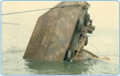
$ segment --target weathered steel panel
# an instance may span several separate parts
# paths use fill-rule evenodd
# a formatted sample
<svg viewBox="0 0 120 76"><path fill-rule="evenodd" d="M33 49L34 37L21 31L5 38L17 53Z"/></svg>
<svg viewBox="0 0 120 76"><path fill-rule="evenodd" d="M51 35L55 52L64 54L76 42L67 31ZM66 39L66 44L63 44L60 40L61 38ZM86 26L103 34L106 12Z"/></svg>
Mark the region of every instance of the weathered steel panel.
<svg viewBox="0 0 120 76"><path fill-rule="evenodd" d="M64 1L66 2L62 2L56 6L54 7L60 7L70 5L80 5L79 7L73 6L69 7L57 8L51 9L46 13L40 17L39 18L36 25L30 40L28 46L24 55L24 58L27 59L38 59L42 60L57 61L63 61L64 58L72 37L75 27L77 21L80 16L83 17L86 12L86 10L82 8L88 5L86 4L88 3L81 1Z"/></svg>

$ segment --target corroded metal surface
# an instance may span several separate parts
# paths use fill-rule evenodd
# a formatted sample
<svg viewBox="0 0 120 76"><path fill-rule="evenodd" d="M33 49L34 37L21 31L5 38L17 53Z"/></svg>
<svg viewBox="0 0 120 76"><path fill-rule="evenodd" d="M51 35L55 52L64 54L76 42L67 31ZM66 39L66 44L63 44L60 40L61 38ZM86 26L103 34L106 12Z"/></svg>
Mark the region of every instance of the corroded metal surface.
<svg viewBox="0 0 120 76"><path fill-rule="evenodd" d="M54 7L60 7L68 5L80 5L79 7L73 6L69 7L57 8L49 10L48 12L41 16L39 18L36 25L30 40L28 46L26 50L23 58L26 59L36 59L52 61L63 61L67 50L69 46L70 42L71 41L74 30L79 17L84 18L84 16L86 13L87 12L85 8L87 8L89 6L88 3L81 1L64 1L66 2L62 2L56 6Z"/></svg>

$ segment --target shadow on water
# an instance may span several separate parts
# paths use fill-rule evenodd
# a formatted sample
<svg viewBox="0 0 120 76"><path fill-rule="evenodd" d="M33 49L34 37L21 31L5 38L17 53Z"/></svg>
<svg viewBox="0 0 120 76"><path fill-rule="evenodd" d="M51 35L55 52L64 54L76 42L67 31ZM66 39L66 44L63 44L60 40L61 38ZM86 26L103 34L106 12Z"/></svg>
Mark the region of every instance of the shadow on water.
<svg viewBox="0 0 120 76"><path fill-rule="evenodd" d="M95 61L91 60L84 61L80 62L82 61L70 62L72 63L66 62L60 62L46 61L32 60L26 60L26 64L30 70L31 69L34 70L35 74L50 74L48 75L52 74L56 75L55 74L59 75L60 74L65 74L63 75L68 74L75 75L84 73L88 71L90 66L91 68L95 63Z"/></svg>
<svg viewBox="0 0 120 76"><path fill-rule="evenodd" d="M28 60L28 59L26 60L22 59L22 57L24 53L23 49L18 48L14 47L10 47L12 48L8 48L8 49L3 51L2 54L2 66L3 66L2 70L4 74L17 74L15 73L20 74L34 74L32 75L40 74L57 75L71 75L69 74L74 75L81 74L87 72L89 69L90 66L91 68L94 63L89 60L82 62L78 61L80 62L70 62L72 63L64 62L60 62L48 61L32 60ZM11 68L10 69L10 70L7 69Z"/></svg>
<svg viewBox="0 0 120 76"><path fill-rule="evenodd" d="M20 74L24 75L23 74L29 75L33 74L31 75L40 75L44 74L45 76L45 74L50 75L99 75L97 74L102 75L106 75L110 74L108 75L118 74L119 70L119 64L115 64L118 62L115 62L113 63L109 61L95 60L92 59L84 61L77 61L69 63L67 62L60 62L48 61L32 60L25 60L22 58L24 53L24 50L19 48L13 47L11 47L6 50L2 51L2 72L5 74L16 74L16 75ZM113 60L116 61L118 60Z"/></svg>

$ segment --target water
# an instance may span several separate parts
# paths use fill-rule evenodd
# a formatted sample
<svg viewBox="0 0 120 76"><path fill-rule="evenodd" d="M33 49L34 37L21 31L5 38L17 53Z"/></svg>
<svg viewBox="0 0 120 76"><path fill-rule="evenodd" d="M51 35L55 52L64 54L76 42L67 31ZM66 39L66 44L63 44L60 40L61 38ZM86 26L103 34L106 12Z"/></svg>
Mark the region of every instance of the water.
<svg viewBox="0 0 120 76"><path fill-rule="evenodd" d="M39 60L25 60L22 58L24 54L25 50L25 48L21 47L22 48L11 45L4 49L3 47L2 56L2 73L4 74L8 74L13 75L13 74L17 75L21 75L25 74L26 75L47 74L52 75L50 74L64 75L68 74L75 75L81 74L86 75L96 75L100 74L101 75L105 75L118 74L119 70L119 59L118 61L119 56L118 51L119 48L117 40L118 38L118 30L107 30L107 31L103 29L99 29L91 36L93 37L89 37L89 42L93 43L91 44L96 44L96 46L99 50L103 50L104 51L99 51L91 45L89 43L87 47L84 48L91 50L89 51L93 52L101 57L107 56L108 57L112 59L110 60L94 60L78 61L70 63L58 62L41 61ZM104 39L102 36L102 35L106 36ZM110 35L112 34L113 36ZM107 48L102 48L105 47Z"/></svg>
<svg viewBox="0 0 120 76"><path fill-rule="evenodd" d="M61 75L70 74L76 75L77 74L86 74L88 75L95 74L93 75L98 74L103 74L101 75L108 74L117 74L118 72L118 65L114 64L116 63L111 63L107 61L93 60L89 60L81 62L80 61L78 62L67 63L61 62L50 62L46 61L30 60L23 60L22 58L23 54L23 50L17 50L19 49L14 47L10 49L9 50L9 51L2 55L6 58L3 58L2 63L3 63L2 66L2 72L5 74L14 74L16 75L23 74L21 75L25 74L29 75L33 74L31 75L42 74L57 74Z"/></svg>
<svg viewBox="0 0 120 76"><path fill-rule="evenodd" d="M48 10L39 11L41 12L36 12L20 14L16 15L2 16L2 21L5 22L10 22L19 23L19 25L6 24L2 24L2 72L3 74L12 75L32 75L47 74L51 75L52 74L57 75L55 74L64 75L68 74L77 75L109 75L114 74L114 75L119 73L119 25L119 13L114 9L119 9L117 5L110 1L108 2L103 1L96 3L91 1L88 3L91 3L91 8L89 9L89 13L90 13L92 17L94 22L93 23L96 27L96 29L92 35L90 35L88 45L84 48L86 49L101 57L107 57L111 59L109 60L96 60L90 59L92 60L81 61L69 63L59 62L52 62L36 60L24 60L23 57L25 50L27 46L33 30L37 20L39 16L46 12ZM37 2L38 1L27 2L22 2L21 0L21 3L17 1L12 3L13 2L7 2L2 5L3 6L2 13L4 13L16 11L21 11L34 9L47 8L52 7L56 4L53 5L51 1L51 3L48 2L49 6L46 6L41 3L41 1ZM46 2L43 3L46 4ZM103 10L104 8L104 12Z"/></svg>

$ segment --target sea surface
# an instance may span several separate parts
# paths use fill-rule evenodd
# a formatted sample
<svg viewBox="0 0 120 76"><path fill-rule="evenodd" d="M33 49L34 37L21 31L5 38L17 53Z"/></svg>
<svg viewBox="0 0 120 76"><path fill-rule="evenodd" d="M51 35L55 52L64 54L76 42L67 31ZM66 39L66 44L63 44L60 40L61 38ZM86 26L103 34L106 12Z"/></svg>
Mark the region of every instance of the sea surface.
<svg viewBox="0 0 120 76"><path fill-rule="evenodd" d="M15 31L18 26L12 26L11 29L12 32L11 32L7 30L2 33L3 37L2 44L3 44L2 51L2 73L6 75L43 75L45 74L50 75L113 75L113 74L115 75L119 73L119 30L113 29L107 29L109 30L103 29L96 29L96 31L92 34L94 35L89 35L89 42L87 46L87 47L84 48L92 52L102 58L103 57L107 57L111 59L109 60L94 60L94 59L83 61L78 61L69 63L67 62L58 62L50 61L32 60L25 60L24 61L23 56L27 45L27 43L25 47L25 40L23 39L26 39L23 33L22 36L18 35ZM5 26L7 26L6 28L9 26L7 25ZM15 28L12 28L13 27ZM14 34L11 34L12 33Z"/></svg>
<svg viewBox="0 0 120 76"><path fill-rule="evenodd" d="M19 14L14 14L10 15L2 16L2 74L7 75L56 75L117 75L119 72L119 4L115 1L99 1L93 2L95 1L89 1L89 2L91 6L88 12L90 13L91 17L92 20L93 18L93 23L96 27L96 28L92 35L88 34L89 38L88 39L88 45L84 48L91 52L97 55L101 58L107 57L111 59L110 60L106 60L100 59L94 60L94 59L83 61L78 61L69 63L65 62L61 62L34 60L24 60L23 57L24 53L29 41L36 23L39 16L40 16L49 10L35 11L37 12L30 12ZM46 2L38 1L11 1L6 1L2 2L2 14L7 13L24 11L31 10L47 8L55 7L54 6L60 2L56 1L49 1L51 2L45 1Z"/></svg>

